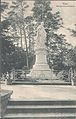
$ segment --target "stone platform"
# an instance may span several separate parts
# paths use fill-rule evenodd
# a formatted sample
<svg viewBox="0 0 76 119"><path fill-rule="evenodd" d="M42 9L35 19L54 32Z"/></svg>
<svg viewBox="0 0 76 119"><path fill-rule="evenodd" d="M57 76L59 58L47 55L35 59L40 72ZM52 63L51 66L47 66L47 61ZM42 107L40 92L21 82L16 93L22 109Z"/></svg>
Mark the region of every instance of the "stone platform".
<svg viewBox="0 0 76 119"><path fill-rule="evenodd" d="M2 89L13 90L13 93L11 97L13 100L76 100L76 86L70 86L66 85L68 86L62 85L8 85L2 84Z"/></svg>

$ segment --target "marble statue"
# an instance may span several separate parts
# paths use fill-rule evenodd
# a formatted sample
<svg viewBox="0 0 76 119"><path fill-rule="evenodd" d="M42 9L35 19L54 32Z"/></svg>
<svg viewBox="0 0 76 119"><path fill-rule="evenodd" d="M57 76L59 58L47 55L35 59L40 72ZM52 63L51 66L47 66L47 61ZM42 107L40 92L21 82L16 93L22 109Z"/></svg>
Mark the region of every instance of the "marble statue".
<svg viewBox="0 0 76 119"><path fill-rule="evenodd" d="M41 47L45 47L46 36L46 32L43 26L43 23L40 23L42 24L38 26L37 31L37 35L35 39L36 48Z"/></svg>
<svg viewBox="0 0 76 119"><path fill-rule="evenodd" d="M32 78L37 79L56 79L55 73L54 75L51 69L50 69L48 64L47 61L47 57L46 59L47 55L47 49L45 44L46 40L46 33L45 29L43 25L43 23L42 23L38 26L37 31L37 36L35 38L35 51L36 59L35 64L34 64L32 69L31 70L30 74L28 75Z"/></svg>

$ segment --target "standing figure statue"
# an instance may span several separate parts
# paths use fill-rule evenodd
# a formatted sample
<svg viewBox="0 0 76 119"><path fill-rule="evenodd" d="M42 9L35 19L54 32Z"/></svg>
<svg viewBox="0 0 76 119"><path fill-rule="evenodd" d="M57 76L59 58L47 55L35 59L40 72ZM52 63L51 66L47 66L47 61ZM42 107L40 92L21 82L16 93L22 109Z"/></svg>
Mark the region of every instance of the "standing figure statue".
<svg viewBox="0 0 76 119"><path fill-rule="evenodd" d="M37 35L35 39L35 49L42 48L46 47L45 46L46 36L46 32L43 25L43 21L41 24L41 25L38 26L37 31Z"/></svg>
<svg viewBox="0 0 76 119"><path fill-rule="evenodd" d="M47 62L47 48L45 44L46 40L46 33L45 29L43 25L43 22L38 26L37 31L37 36L35 38L35 53L36 57L35 64L34 64L32 69L31 70L30 74L29 75L30 77L36 80L36 79L39 80L37 79L41 80L45 80L48 79L53 80L51 79L56 79L56 77L54 73L53 73L49 67L48 63Z"/></svg>

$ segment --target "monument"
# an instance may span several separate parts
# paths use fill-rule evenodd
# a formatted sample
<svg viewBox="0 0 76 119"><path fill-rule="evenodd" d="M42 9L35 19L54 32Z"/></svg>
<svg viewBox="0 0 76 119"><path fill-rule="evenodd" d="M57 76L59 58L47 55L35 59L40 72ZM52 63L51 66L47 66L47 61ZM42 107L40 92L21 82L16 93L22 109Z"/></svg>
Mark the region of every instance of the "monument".
<svg viewBox="0 0 76 119"><path fill-rule="evenodd" d="M32 70L31 68L30 76L31 78L38 79L56 79L56 76L55 75L49 67L49 65L47 63L47 57L46 59L47 53L47 49L45 44L46 38L46 32L44 28L43 23L40 23L42 24L38 26L37 31L37 36L35 38L35 52L36 58L35 65L34 63Z"/></svg>

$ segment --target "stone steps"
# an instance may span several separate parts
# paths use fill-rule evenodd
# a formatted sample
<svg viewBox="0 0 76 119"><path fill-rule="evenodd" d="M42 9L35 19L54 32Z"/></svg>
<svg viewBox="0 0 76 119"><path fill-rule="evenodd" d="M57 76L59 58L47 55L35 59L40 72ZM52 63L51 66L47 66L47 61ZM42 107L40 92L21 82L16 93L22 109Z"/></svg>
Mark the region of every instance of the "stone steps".
<svg viewBox="0 0 76 119"><path fill-rule="evenodd" d="M2 119L76 119L76 101L74 100L65 100L61 101L63 100L54 101L50 100L52 101L47 100L49 101L34 100L24 101L16 101L10 100L12 101L9 101L7 108L6 114L4 118Z"/></svg>
<svg viewBox="0 0 76 119"><path fill-rule="evenodd" d="M25 114L21 113L17 114L16 113L12 114L7 114L4 119L75 119L76 118L76 114L72 113L73 114L67 113L69 114L61 113L45 113L47 114L43 113L37 113L33 114L35 113L29 114L31 113Z"/></svg>
<svg viewBox="0 0 76 119"><path fill-rule="evenodd" d="M9 106L15 105L16 106L23 105L21 106L28 105L36 105L37 106L42 105L40 106L45 105L43 106L48 105L46 106L51 105L49 106L54 105L56 106L57 104L58 106L61 105L59 106L64 105L62 106L66 105L64 106L70 105L74 105L75 107L76 103L76 100L10 100L8 104L8 106L11 105Z"/></svg>
<svg viewBox="0 0 76 119"><path fill-rule="evenodd" d="M35 107L37 106L32 107L28 106L30 107L23 106L25 107L18 106L20 107L15 107L13 106L8 108L7 106L7 112L9 113L13 113L11 112L16 113L29 113L27 112L31 113L35 112L33 113L41 113L39 112L46 113L54 113L52 112L57 113L61 113L65 112L66 113L71 113L69 112L73 113L74 112L75 114L76 110L76 107L71 106L69 107L64 107L66 106L62 107L64 106L58 107L59 106L55 107L56 106L52 107L54 106L49 107L51 106L47 107L48 106L41 107L43 106L39 107Z"/></svg>
<svg viewBox="0 0 76 119"><path fill-rule="evenodd" d="M56 81L54 82L47 82L49 81L45 82L32 82L20 81L14 81L13 80L12 85L71 85L71 82L60 82L62 81L58 82Z"/></svg>
<svg viewBox="0 0 76 119"><path fill-rule="evenodd" d="M57 108L55 109L63 108L61 109L67 108L71 108L75 109L76 107L76 105L66 106L67 105L63 106L54 106L56 105L52 106L48 105L50 106L45 105L47 106L43 105L42 107L42 105L38 106L40 105L35 106L37 105L32 106L34 105L29 106L31 105L27 106L23 105L25 106L7 106L8 111L10 108L10 110L13 109L21 109L19 108L24 109L29 109L27 108L32 109L38 109L38 108L42 109L46 108L46 109L50 108L48 109L53 108L51 109Z"/></svg>

